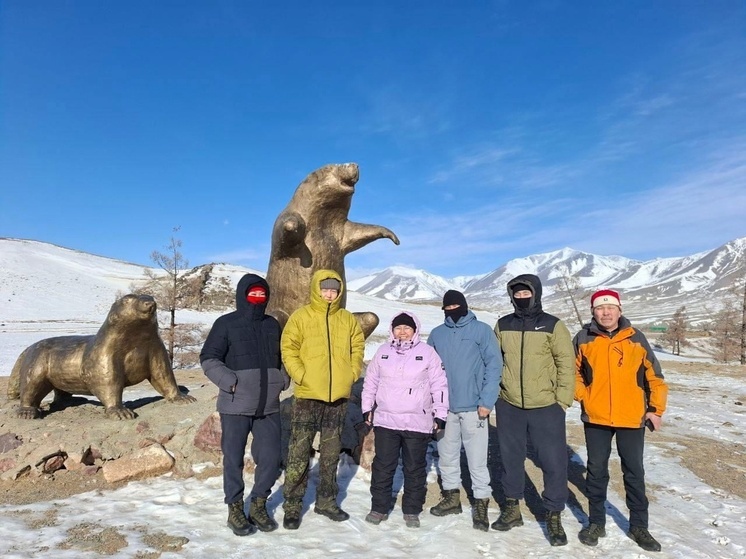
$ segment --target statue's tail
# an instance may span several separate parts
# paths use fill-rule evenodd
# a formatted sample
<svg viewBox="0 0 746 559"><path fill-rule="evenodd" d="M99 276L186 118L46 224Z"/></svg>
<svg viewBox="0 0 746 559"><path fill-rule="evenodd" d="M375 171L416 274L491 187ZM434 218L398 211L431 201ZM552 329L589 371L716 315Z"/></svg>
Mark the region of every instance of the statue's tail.
<svg viewBox="0 0 746 559"><path fill-rule="evenodd" d="M23 351L16 361L11 373L8 383L7 390L7 396L8 400L15 400L20 398L20 372L22 365L25 360L26 353L28 348Z"/></svg>

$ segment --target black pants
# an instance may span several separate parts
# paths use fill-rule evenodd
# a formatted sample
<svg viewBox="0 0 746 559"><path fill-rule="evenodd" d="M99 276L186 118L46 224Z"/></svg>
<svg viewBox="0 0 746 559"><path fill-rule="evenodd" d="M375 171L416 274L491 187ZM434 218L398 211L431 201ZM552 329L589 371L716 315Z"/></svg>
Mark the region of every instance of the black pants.
<svg viewBox="0 0 746 559"><path fill-rule="evenodd" d="M605 525L605 506L609 476L608 462L611 450L611 441L616 435L616 447L620 458L626 497L626 505L630 512L630 526L648 527L648 501L645 490L643 457L645 428L616 428L588 423L584 423L585 436L588 456L586 482L586 492L589 502L589 519L591 523Z"/></svg>
<svg viewBox="0 0 746 559"><path fill-rule="evenodd" d="M251 449L251 455L256 465L253 488L250 497L268 497L274 484L279 477L281 464L281 425L279 412L265 416L249 416L220 414L222 431L221 444L223 455L223 482L226 505L243 499L244 491L243 471L245 450L249 433L253 434Z"/></svg>
<svg viewBox="0 0 746 559"><path fill-rule="evenodd" d="M341 448L341 435L348 405L348 399L341 399L331 403L316 400L296 398L292 408L291 431L284 487L284 497L286 502L294 506L301 501L306 491L309 474L309 463L312 445L316 432L320 432L319 483L316 492L316 503L322 507L336 503L338 493L337 470Z"/></svg>
<svg viewBox="0 0 746 559"><path fill-rule="evenodd" d="M558 403L547 407L532 409L522 409L511 405L502 399L498 399L496 406L497 428L503 466L502 485L506 498L519 499L524 498L525 478L525 461L527 454L527 444L529 436L537 454L538 464L542 471L544 487L542 497L545 508L549 511L562 511L569 496L567 467L568 461L566 443L565 412Z"/></svg>
<svg viewBox="0 0 746 559"><path fill-rule="evenodd" d="M392 496L393 480L401 454L403 464L404 484L402 507L403 514L421 514L426 497L427 488L426 481L426 457L428 445L431 439L430 434L396 430L379 427L375 427L375 454L372 466L372 478L371 482L372 510L387 515L392 505Z"/></svg>

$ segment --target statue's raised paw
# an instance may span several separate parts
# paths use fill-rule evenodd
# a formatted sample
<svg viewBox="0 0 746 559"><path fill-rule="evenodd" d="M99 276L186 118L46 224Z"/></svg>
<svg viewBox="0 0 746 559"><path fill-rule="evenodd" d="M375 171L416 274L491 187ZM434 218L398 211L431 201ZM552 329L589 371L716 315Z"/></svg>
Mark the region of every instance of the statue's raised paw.
<svg viewBox="0 0 746 559"><path fill-rule="evenodd" d="M379 324L379 318L375 313L371 312L356 312L353 313L359 324L361 328L366 340Z"/></svg>

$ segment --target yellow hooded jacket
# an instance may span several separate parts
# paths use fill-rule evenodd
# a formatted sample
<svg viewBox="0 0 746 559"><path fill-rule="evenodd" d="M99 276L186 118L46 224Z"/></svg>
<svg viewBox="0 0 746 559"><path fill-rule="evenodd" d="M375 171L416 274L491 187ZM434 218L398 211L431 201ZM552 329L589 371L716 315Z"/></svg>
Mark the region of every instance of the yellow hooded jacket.
<svg viewBox="0 0 746 559"><path fill-rule="evenodd" d="M291 315L283 331L281 341L282 360L289 375L295 384L294 393L297 398L312 399L330 402L349 397L352 385L360 376L364 359L365 339L357 320L349 311L340 307L343 284L340 275L331 270L318 270L313 275L310 287L310 303L300 308ZM336 279L341 285L339 296L333 302L328 302L321 296L320 281L331 278Z"/></svg>

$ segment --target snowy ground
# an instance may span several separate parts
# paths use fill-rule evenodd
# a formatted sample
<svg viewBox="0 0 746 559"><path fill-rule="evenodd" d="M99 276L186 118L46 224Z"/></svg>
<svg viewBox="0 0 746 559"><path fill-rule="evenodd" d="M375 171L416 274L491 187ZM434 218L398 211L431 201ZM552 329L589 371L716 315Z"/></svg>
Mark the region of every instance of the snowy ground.
<svg viewBox="0 0 746 559"><path fill-rule="evenodd" d="M82 494L65 500L22 506L0 506L0 553L7 558L50 556L57 558L97 557L97 553L60 548L74 526L95 521L98 531L110 526L125 538L128 545L112 557L133 557L154 551L142 534L156 530L189 540L178 552L164 552L160 557L250 557L254 558L313 557L401 558L408 557L448 558L457 557L604 557L610 559L655 556L687 558L702 557L743 557L746 553L746 502L705 485L681 465L675 456L668 456L651 439L647 452L647 473L656 486L651 507L652 530L663 545L663 554L646 554L625 536L626 516L623 500L616 494L609 495L607 535L595 549L581 545L575 537L586 517L580 509L565 510L564 519L570 542L565 548L550 548L542 526L524 507L525 526L506 533L473 531L468 513L440 519L423 513L421 529L406 529L397 509L389 520L376 527L362 520L370 505L368 474L345 459L340 465L341 504L353 517L347 522L336 524L306 509L300 531L287 531L282 528L271 534L260 533L246 538L236 538L224 527L226 508L222 503L221 479L217 477L205 481L172 479L167 476L133 484L112 492ZM279 481L269 507L280 521L281 486ZM307 507L314 501L315 467L305 502ZM494 502L489 514L493 520L498 512ZM577 410L573 411L571 421L577 421ZM57 522L44 522L52 515Z"/></svg>

